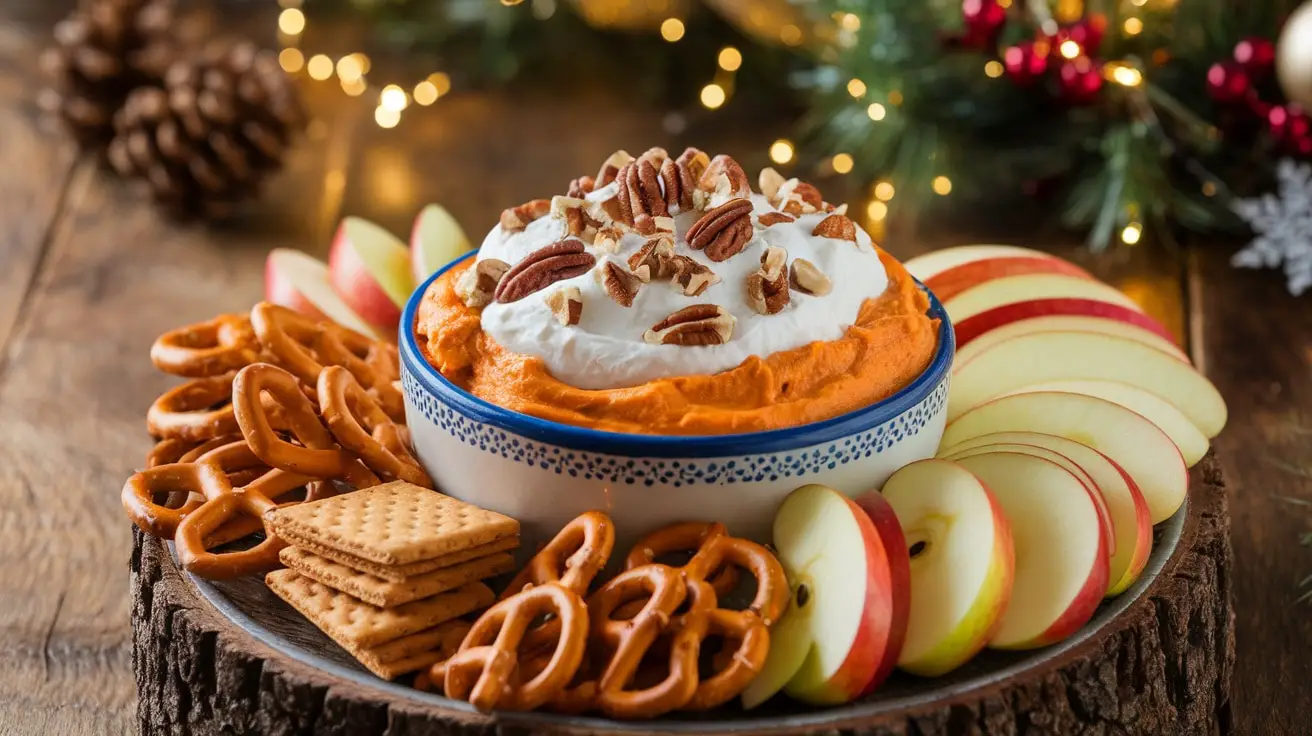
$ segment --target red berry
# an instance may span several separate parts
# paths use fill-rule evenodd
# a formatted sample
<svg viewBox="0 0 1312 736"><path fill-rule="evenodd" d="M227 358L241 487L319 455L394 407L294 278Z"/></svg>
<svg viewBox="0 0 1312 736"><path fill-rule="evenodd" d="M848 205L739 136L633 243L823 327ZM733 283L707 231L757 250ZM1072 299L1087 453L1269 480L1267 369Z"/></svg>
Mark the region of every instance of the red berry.
<svg viewBox="0 0 1312 736"><path fill-rule="evenodd" d="M1274 66L1275 54L1275 46L1270 40L1259 37L1250 37L1242 40L1236 44L1233 53L1234 60L1240 65L1252 76L1263 76L1270 73Z"/></svg>
<svg viewBox="0 0 1312 736"><path fill-rule="evenodd" d="M962 0L962 13L965 29L961 40L965 45L983 48L994 44L1005 20L1007 11L997 0Z"/></svg>
<svg viewBox="0 0 1312 736"><path fill-rule="evenodd" d="M1207 75L1207 85L1209 94L1217 103L1230 104L1243 101L1249 93L1252 88L1251 82L1247 73L1237 62L1229 61L1214 63L1209 69Z"/></svg>
<svg viewBox="0 0 1312 736"><path fill-rule="evenodd" d="M1063 61L1059 69L1059 88L1062 99L1073 105L1087 104L1093 101L1102 87L1103 81L1099 68L1086 57L1079 57L1073 60Z"/></svg>
<svg viewBox="0 0 1312 736"><path fill-rule="evenodd" d="M1003 60L1009 78L1019 85L1027 85L1032 83L1046 72L1048 65L1048 54L1050 47L1047 42L1022 41L1016 45L1009 47L1004 51Z"/></svg>

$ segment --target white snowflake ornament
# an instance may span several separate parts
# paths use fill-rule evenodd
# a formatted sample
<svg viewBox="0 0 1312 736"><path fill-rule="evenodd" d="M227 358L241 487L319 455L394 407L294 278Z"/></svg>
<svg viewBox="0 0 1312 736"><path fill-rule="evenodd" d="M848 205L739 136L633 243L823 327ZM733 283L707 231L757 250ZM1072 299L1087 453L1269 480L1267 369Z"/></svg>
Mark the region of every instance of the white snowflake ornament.
<svg viewBox="0 0 1312 736"><path fill-rule="evenodd" d="M1234 209L1240 217L1246 221L1257 236L1248 246L1234 255L1231 260L1232 266L1248 268L1275 268L1283 265L1289 292L1296 296L1312 288L1312 166L1296 163L1288 158L1277 163L1277 193L1235 202Z"/></svg>

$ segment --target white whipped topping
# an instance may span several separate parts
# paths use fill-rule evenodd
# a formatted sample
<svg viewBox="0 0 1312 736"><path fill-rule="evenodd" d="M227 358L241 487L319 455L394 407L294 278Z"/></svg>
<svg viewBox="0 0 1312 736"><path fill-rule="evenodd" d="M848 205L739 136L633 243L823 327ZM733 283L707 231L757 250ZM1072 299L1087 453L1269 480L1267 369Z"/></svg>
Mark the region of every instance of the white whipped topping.
<svg viewBox="0 0 1312 736"><path fill-rule="evenodd" d="M719 264L687 245L684 235L701 213L684 213L676 216L676 254L687 255L711 269L722 280L695 297L686 296L664 279L642 284L632 307L626 308L611 300L594 272L558 282L515 303L491 303L482 310L481 328L499 344L512 352L540 357L555 378L580 389L606 389L632 386L667 377L712 374L736 367L752 355L764 357L813 342L836 340L852 325L864 300L884 293L889 280L868 234L858 226L856 246L849 241L813 236L812 231L827 213L811 214L761 230L756 217L774 210L762 195L752 195L754 236L742 252ZM783 246L790 262L799 257L811 262L834 283L831 293L813 297L794 290L787 308L774 315L761 315L750 306L746 293L747 277L758 270L765 246ZM738 319L727 344L708 346L653 345L644 341L644 332L670 314L692 304L717 304ZM497 258L513 266L531 253L568 236L564 220L545 216L533 222L522 232L506 233L499 225L486 236L477 258ZM583 296L582 318L577 326L560 325L544 301L555 289L576 286ZM615 255L587 245L601 267L609 258L625 266L646 238L631 232L625 235Z"/></svg>

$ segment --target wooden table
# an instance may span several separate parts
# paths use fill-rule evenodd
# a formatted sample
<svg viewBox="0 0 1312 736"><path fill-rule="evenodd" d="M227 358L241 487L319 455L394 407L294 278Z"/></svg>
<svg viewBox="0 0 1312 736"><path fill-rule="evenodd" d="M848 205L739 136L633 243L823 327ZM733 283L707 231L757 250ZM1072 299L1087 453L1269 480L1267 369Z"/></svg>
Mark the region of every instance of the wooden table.
<svg viewBox="0 0 1312 736"><path fill-rule="evenodd" d="M592 168L615 148L690 142L738 156L750 171L762 165L765 147L787 124L761 125L745 113L690 114L688 129L676 139L662 131L660 111L636 108L615 92L588 93L587 114L551 95L459 94L406 118L401 127L386 132L372 123L370 102L349 99L325 83L306 87L315 124L267 195L240 224L208 229L171 224L43 121L35 108L36 55L63 4L0 6L0 663L0 733L114 734L134 729L135 686L131 669L127 559L132 541L117 498L122 483L150 446L143 427L144 409L170 382L151 368L146 354L153 337L171 326L246 307L261 296L263 255L272 246L293 246L322 254L341 215L359 214L404 234L414 213L430 200L445 203L477 238L505 205L561 189L572 173ZM1312 297L1290 298L1276 274L1234 271L1226 264L1232 245L1196 245L1175 253L1147 245L1096 257L1069 246L1058 249L1125 290L1188 341L1194 355L1231 404L1231 423L1215 444L1232 494L1238 657L1231 698L1233 734L1306 734L1312 705L1312 607L1297 603L1299 579L1312 572L1312 552L1299 545L1299 533L1309 531L1312 485ZM892 236L886 245L900 257L933 247L989 239L1052 244L1029 229L987 232L975 227L913 238ZM260 11L257 28L273 29L271 12Z"/></svg>

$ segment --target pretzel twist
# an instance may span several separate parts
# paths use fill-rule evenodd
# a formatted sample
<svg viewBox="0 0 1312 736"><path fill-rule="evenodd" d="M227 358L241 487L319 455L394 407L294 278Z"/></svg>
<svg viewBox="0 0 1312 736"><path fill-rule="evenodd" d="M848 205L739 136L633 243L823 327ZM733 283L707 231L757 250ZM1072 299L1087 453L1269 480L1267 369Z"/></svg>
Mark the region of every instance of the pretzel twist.
<svg viewBox="0 0 1312 736"><path fill-rule="evenodd" d="M468 701L484 713L496 708L507 710L531 710L542 706L561 693L574 677L583 659L588 631L587 610L581 596L559 583L549 583L527 589L495 604L480 617L463 641L458 652L436 669L441 673L444 692L448 697ZM529 678L521 675L520 649L529 628L538 618L549 614L560 623L560 636L546 666ZM437 681L436 672L429 672L430 680Z"/></svg>
<svg viewBox="0 0 1312 736"><path fill-rule="evenodd" d="M401 480L432 489L432 480L409 451L396 425L362 387L349 371L339 366L326 366L320 374L317 386L322 415L331 433L342 446L356 454L365 465L386 481Z"/></svg>
<svg viewBox="0 0 1312 736"><path fill-rule="evenodd" d="M614 546L614 524L607 515L599 511L588 511L569 522L548 544L542 548L512 580L502 595L503 601L529 586L558 582L578 595L585 595L595 577L607 563Z"/></svg>
<svg viewBox="0 0 1312 736"><path fill-rule="evenodd" d="M211 320L190 325L165 333L156 340L150 351L152 361L159 370L172 374L192 378L217 376L237 370L259 359L260 346L250 321L245 315L223 314Z"/></svg>
<svg viewBox="0 0 1312 736"><path fill-rule="evenodd" d="M238 429L231 402L232 374L193 379L167 391L154 402L147 413L147 428L151 435L164 439L177 439L189 442L196 442L236 433Z"/></svg>
<svg viewBox="0 0 1312 736"><path fill-rule="evenodd" d="M274 362L295 376L308 387L316 386L320 375L326 365L339 365L350 371L393 421L404 422L404 400L393 384L399 377L399 363L394 346L371 340L358 333L329 322L318 322L286 308L268 303L260 303L253 307L250 318L257 336Z"/></svg>
<svg viewBox="0 0 1312 736"><path fill-rule="evenodd" d="M269 364L257 363L240 370L232 383L233 405L238 425L251 450L258 458L271 467L320 479L342 479L357 489L378 485L378 478L350 453L338 446L322 423L313 405L301 390L296 378L285 370ZM295 445L279 436L271 423L268 410L262 398L267 393L279 409L289 431L303 446Z"/></svg>

